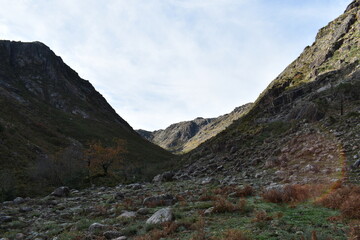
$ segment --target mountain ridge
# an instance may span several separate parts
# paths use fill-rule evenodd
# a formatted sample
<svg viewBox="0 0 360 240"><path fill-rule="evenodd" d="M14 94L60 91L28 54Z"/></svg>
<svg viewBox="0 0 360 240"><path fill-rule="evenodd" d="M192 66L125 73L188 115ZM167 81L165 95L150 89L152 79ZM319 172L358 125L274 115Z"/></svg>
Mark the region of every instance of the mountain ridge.
<svg viewBox="0 0 360 240"><path fill-rule="evenodd" d="M269 185L289 182L294 183L323 182L336 181L339 177L344 176L350 181L358 181L359 177L356 173L348 170L357 158L360 144L359 134L359 118L360 42L360 16L359 1L353 1L343 14L318 31L314 44L304 49L303 53L286 68L260 95L249 112L215 137L183 156L176 178L183 179L211 176L233 176L253 183L260 181L264 184ZM293 140L298 138L302 145L298 147ZM332 143L325 141L326 138L332 139ZM311 175L315 168L318 174ZM345 162L346 166L341 166L339 162ZM323 144L316 144L316 139ZM329 165L328 169L321 165ZM327 154L333 158L326 158ZM304 173L301 169L307 169ZM182 163L185 167L180 167Z"/></svg>
<svg viewBox="0 0 360 240"><path fill-rule="evenodd" d="M199 117L190 121L184 121L172 124L167 128L150 132L145 130L136 130L142 137L160 146L165 149L177 154L181 154L190 151L225 129L234 121L246 113L251 107L253 103L249 103L235 108L231 113L222 115L215 118L205 118Z"/></svg>
<svg viewBox="0 0 360 240"><path fill-rule="evenodd" d="M8 198L15 195L31 195L40 193L47 189L64 184L78 187L85 183L86 164L83 158L84 151L92 141L100 141L103 145L112 146L114 137L126 140L126 146L128 150L123 167L118 169L112 168L113 177L121 175L129 180L138 178L149 179L157 173L156 168L162 169L169 164L172 155L159 147L142 139L125 120L120 117L101 94L96 91L89 81L81 79L77 73L68 66L45 45L39 42L29 43L17 42L2 40L0 44L0 111L0 164L1 168L0 175L2 182L0 189L0 197ZM150 167L142 169L146 165L154 165Z"/></svg>

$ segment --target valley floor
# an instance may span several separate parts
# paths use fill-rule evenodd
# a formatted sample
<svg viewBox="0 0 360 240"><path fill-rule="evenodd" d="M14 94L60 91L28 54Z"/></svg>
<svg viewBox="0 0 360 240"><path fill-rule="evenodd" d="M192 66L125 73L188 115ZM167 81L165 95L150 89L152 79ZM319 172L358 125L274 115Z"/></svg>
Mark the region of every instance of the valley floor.
<svg viewBox="0 0 360 240"><path fill-rule="evenodd" d="M238 184L233 186L220 184L216 181L204 181L200 179L154 184L142 184L120 185L114 188L105 187L82 190L70 190L69 195L65 191L64 196L60 197L50 195L44 198L30 199L17 198L16 200L0 204L0 239L51 239L55 240L70 239L136 239L140 240L149 239L191 239L195 240L206 239L283 239L359 239L357 233L359 224L356 220L343 216L339 210L322 207L314 201L330 191L322 186L294 186L293 188L273 189L264 190ZM158 224L150 223L148 219L160 209L164 209L167 213L156 220L160 222L168 217L169 222Z"/></svg>

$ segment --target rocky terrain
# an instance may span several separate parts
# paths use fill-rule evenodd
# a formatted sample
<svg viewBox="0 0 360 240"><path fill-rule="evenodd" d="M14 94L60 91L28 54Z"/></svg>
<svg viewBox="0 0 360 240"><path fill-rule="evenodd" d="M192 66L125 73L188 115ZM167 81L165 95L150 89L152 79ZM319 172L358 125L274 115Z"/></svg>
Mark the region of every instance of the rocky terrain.
<svg viewBox="0 0 360 240"><path fill-rule="evenodd" d="M280 204L269 202L261 193L261 188L254 183L254 188L244 184L244 180L235 178L218 180L214 178L202 178L185 181L146 183L139 183L127 185L120 185L114 188L104 187L87 189L80 191L64 187L57 189L51 194L43 198L20 198L0 204L0 236L1 240L10 239L118 239L148 239L152 240L165 239L241 239L313 239L314 235L320 239L346 239L354 233L350 223L339 219L339 211L321 207L312 201L301 202L293 201L288 204Z"/></svg>
<svg viewBox="0 0 360 240"><path fill-rule="evenodd" d="M191 121L186 121L173 124L168 127L164 130L159 130L152 132L144 130L136 130L140 135L146 139L160 146L165 149L177 154L185 153L196 148L199 145L227 128L231 124L242 116L251 108L252 104L249 103L242 106L235 108L231 113L220 116L216 118L197 118Z"/></svg>
<svg viewBox="0 0 360 240"><path fill-rule="evenodd" d="M81 79L77 73L69 67L45 45L39 42L28 43L5 41L0 41L0 183L0 200L9 199L17 195L29 195L41 193L46 189L65 184L74 186L82 184L83 174L86 164L82 157L83 151L91 141L100 141L105 144L111 144L114 138L125 139L128 152L126 158L131 164L127 170L129 177L147 177L151 179L159 168L166 169L166 164L171 158L171 154L141 138L130 126L126 121L122 119L88 81ZM145 172L139 173L136 169L149 164L153 166L145 168Z"/></svg>

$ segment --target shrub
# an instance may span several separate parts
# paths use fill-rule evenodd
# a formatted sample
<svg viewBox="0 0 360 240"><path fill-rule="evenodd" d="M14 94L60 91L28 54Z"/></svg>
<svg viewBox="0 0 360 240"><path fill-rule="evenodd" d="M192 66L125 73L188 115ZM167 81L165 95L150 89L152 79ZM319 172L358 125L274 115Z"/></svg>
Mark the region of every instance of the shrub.
<svg viewBox="0 0 360 240"><path fill-rule="evenodd" d="M266 211L262 210L255 212L255 218L251 220L253 221L251 222L264 222L273 220L273 217L269 216Z"/></svg>
<svg viewBox="0 0 360 240"><path fill-rule="evenodd" d="M224 240L250 240L250 238L240 230L235 229L231 229L226 231L223 238L221 239Z"/></svg>
<svg viewBox="0 0 360 240"><path fill-rule="evenodd" d="M253 189L250 185L247 185L243 188L239 188L241 189L231 186L227 186L213 190L213 193L219 195L227 196L228 194L232 193L234 197L246 197L251 196L254 194L254 190Z"/></svg>
<svg viewBox="0 0 360 240"><path fill-rule="evenodd" d="M334 209L339 209L344 217L356 219L360 219L360 201L359 203L360 195L360 186L349 185L347 186L342 186L337 188L317 201L317 203L323 206Z"/></svg>
<svg viewBox="0 0 360 240"><path fill-rule="evenodd" d="M191 224L185 223L178 223L173 222L169 223L165 223L161 225L151 225L151 230L150 232L146 233L146 235L142 236L138 236L133 239L135 240L158 240L169 236L176 232L178 229L178 228L182 227L186 229L189 229L191 226ZM157 228L159 227L162 227L162 229ZM146 231L150 230L150 229L146 229Z"/></svg>
<svg viewBox="0 0 360 240"><path fill-rule="evenodd" d="M350 231L350 235L348 239L351 240L356 240L360 239L360 225L354 225L356 226L351 226Z"/></svg>
<svg viewBox="0 0 360 240"><path fill-rule="evenodd" d="M280 203L301 202L305 201L311 197L312 196L311 192L311 188L310 186L302 185L286 185L285 187L278 189L272 189L265 191L262 195L263 199L266 201L274 203Z"/></svg>
<svg viewBox="0 0 360 240"><path fill-rule="evenodd" d="M197 222L192 225L192 228L196 231L195 233L190 240L207 240L205 229L205 221L203 217L200 217L200 218Z"/></svg>
<svg viewBox="0 0 360 240"><path fill-rule="evenodd" d="M216 213L221 213L238 211L243 212L246 210L246 200L244 199L240 199L240 201L236 204L234 204L222 197L218 197L214 202L213 208L214 206L213 212Z"/></svg>

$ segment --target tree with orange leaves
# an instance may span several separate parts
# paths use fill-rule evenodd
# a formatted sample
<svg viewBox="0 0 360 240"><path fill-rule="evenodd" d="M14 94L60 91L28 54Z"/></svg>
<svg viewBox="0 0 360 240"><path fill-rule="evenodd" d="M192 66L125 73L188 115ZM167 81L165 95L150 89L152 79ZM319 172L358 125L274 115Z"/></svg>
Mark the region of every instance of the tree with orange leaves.
<svg viewBox="0 0 360 240"><path fill-rule="evenodd" d="M115 165L118 166L123 163L125 153L127 153L126 141L121 139L115 139L114 142L115 143L113 147L106 146L102 145L99 141L91 143L85 153L87 165L89 172L89 176L100 175L104 176L108 176L110 167Z"/></svg>

